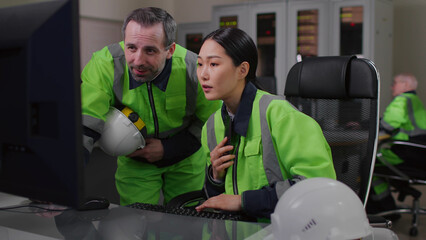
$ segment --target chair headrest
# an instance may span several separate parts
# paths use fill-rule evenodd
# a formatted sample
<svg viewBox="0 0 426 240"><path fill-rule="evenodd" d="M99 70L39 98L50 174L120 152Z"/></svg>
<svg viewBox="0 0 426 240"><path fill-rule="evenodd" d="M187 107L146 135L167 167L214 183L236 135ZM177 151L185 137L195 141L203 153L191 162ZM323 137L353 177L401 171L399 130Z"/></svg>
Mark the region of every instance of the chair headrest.
<svg viewBox="0 0 426 240"><path fill-rule="evenodd" d="M358 58L355 56L329 56L325 57L312 57L295 64L288 73L284 96L298 96L308 98L328 98L332 99L357 98L377 98L378 94L378 74L374 65L370 60Z"/></svg>

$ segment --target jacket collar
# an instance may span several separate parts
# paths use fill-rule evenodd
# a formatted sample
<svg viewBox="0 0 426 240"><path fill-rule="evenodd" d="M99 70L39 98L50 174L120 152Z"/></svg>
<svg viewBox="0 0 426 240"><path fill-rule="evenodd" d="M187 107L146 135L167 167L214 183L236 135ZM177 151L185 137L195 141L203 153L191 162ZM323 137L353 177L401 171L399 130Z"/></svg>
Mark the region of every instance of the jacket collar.
<svg viewBox="0 0 426 240"><path fill-rule="evenodd" d="M247 132L250 118L251 117L253 102L256 95L257 89L251 82L247 82L242 94L240 103L232 123L232 127L233 131L242 136L246 137ZM223 122L226 123L225 117L229 117L226 107L224 103L221 110Z"/></svg>
<svg viewBox="0 0 426 240"><path fill-rule="evenodd" d="M165 66L162 72L152 81L154 85L164 92L166 90L168 81L171 73L172 65L172 58L166 60ZM137 82L133 77L129 69L129 90L134 89L144 84L144 83Z"/></svg>
<svg viewBox="0 0 426 240"><path fill-rule="evenodd" d="M403 92L406 93L416 94L416 91L414 90L410 90L412 91Z"/></svg>

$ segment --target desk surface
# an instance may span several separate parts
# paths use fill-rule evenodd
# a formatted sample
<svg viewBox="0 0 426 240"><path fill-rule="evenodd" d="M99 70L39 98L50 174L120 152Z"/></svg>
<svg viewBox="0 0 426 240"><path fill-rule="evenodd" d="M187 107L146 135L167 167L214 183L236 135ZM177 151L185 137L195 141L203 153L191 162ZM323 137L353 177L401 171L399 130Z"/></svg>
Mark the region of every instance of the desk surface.
<svg viewBox="0 0 426 240"><path fill-rule="evenodd" d="M129 208L115 205L111 205L109 209L102 210L82 211L69 210L54 212L45 212L41 210L28 207L0 211L0 239L29 239L33 240L60 239L175 239L225 239L227 235L229 239L245 239L251 236L251 239L269 224L219 220L175 215ZM0 207L9 207L19 205L26 205L30 202L25 198L0 193ZM59 206L48 205L52 208L59 208Z"/></svg>

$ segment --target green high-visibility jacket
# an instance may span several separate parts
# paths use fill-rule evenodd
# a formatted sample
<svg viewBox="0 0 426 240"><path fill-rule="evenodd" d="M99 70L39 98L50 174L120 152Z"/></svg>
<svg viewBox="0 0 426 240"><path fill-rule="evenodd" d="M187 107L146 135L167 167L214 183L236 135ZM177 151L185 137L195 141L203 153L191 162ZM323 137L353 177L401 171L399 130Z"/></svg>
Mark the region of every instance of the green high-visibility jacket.
<svg viewBox="0 0 426 240"><path fill-rule="evenodd" d="M412 137L423 135L426 135L426 111L423 104L420 99L413 90L396 96L386 109L380 123L384 129L392 134L392 139L399 140L408 140ZM387 161L388 161L392 164L398 164L404 161L398 157L388 149L382 152Z"/></svg>
<svg viewBox="0 0 426 240"><path fill-rule="evenodd" d="M199 138L202 125L211 113L218 108L219 103L206 100L196 76L196 55L177 45L173 56L170 76L167 80L167 87L164 91L152 83L143 84L134 88L130 88L129 73L123 52L124 42L118 44L110 45L95 53L82 72L82 103L83 125L98 133L102 132L104 122L110 106L123 105L128 107L137 112L146 125L148 137L167 138L187 128L194 136ZM86 138L85 145L91 151L91 140Z"/></svg>
<svg viewBox="0 0 426 240"><path fill-rule="evenodd" d="M420 99L416 94L411 92L412 93L404 93L395 97L385 110L384 115L381 121L381 125L383 126L386 131L393 132L392 139L403 140L409 140L410 137L426 134L426 111Z"/></svg>
<svg viewBox="0 0 426 240"><path fill-rule="evenodd" d="M255 213L269 208L272 212L275 206L267 206L268 203L259 201L256 197L245 197L245 193L251 190L258 190L266 186L274 186L276 195L278 198L292 185L286 180L301 176L308 178L315 177L327 177L335 180L336 176L332 160L331 151L319 125L313 119L299 111L280 97L272 95L260 90L254 90L253 97L247 96L250 88L255 88L248 82L232 126L236 128L238 138L232 141L236 156L233 165L227 169L224 185L224 193L229 194L242 194L244 211ZM202 130L202 146L210 165L210 159L209 154L219 142L225 138L226 128L222 117L226 112L223 107L209 118ZM218 184L208 179L207 184Z"/></svg>

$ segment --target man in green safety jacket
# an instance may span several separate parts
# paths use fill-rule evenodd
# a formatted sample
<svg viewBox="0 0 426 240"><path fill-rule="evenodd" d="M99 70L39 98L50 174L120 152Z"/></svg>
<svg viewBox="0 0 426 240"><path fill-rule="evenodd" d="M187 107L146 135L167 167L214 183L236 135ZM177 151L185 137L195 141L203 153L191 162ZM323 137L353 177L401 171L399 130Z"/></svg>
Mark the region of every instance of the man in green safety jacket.
<svg viewBox="0 0 426 240"><path fill-rule="evenodd" d="M426 111L423 104L420 99L416 94L417 82L416 78L410 74L399 74L394 79L392 87L392 93L394 97L393 101L388 106L385 111L380 123L382 129L391 135L393 140L410 140L417 139L422 140L426 135ZM392 164L395 165L403 163L403 160L389 150L390 151L383 152L384 157Z"/></svg>
<svg viewBox="0 0 426 240"><path fill-rule="evenodd" d="M205 121L219 106L219 102L206 100L196 76L197 55L176 44L175 45L176 21L165 11L158 8L144 8L134 10L125 20L122 30L124 41L110 45L95 53L82 72L82 108L84 131L84 146L89 154L92 150L95 142L100 138L110 106L126 106L136 112L146 125L146 146L126 156L118 156L116 179L116 185L120 198L120 204L125 205L140 202L155 204L159 202L161 190L163 192L165 204L174 197L183 193L201 189L205 175L205 161L200 161L200 141L201 129Z"/></svg>
<svg viewBox="0 0 426 240"><path fill-rule="evenodd" d="M403 73L395 76L392 86L392 94L394 98L385 111L380 123L380 128L390 135L392 140L415 140L426 141L426 112L424 106L416 93L417 81L414 75ZM384 210L388 210L394 208L395 204L390 192L389 185L382 178L374 177L372 185L373 190L371 196L371 200L367 206L371 213L374 213L376 206ZM383 158L392 165L402 165L407 164L413 166L424 166L424 159L417 156L401 155L391 148L382 148L380 152ZM404 161L402 158L410 158L409 162ZM377 164L381 164L379 161Z"/></svg>

